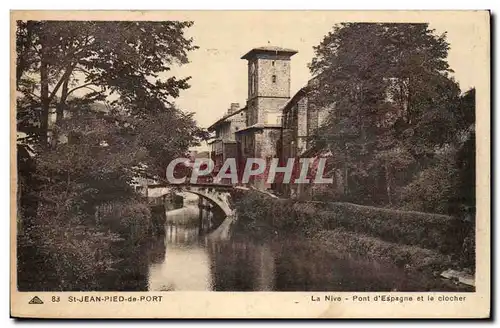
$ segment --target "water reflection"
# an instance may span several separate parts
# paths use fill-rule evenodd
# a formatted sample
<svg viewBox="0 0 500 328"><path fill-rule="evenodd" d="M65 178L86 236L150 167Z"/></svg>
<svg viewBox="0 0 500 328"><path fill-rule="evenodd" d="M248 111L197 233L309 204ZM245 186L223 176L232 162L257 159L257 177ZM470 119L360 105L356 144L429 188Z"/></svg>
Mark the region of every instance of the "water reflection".
<svg viewBox="0 0 500 328"><path fill-rule="evenodd" d="M274 290L275 270L275 259L272 251L270 245L264 245L254 244L250 242L236 241L227 241L223 242L214 242L209 245L214 284L213 290L220 291L270 291Z"/></svg>
<svg viewBox="0 0 500 328"><path fill-rule="evenodd" d="M184 290L199 291L208 290L212 290L210 263L210 258L205 248L198 243L198 227L185 227L177 225L170 225L166 231L166 250L164 258L161 263L151 263L149 270L149 290L161 291Z"/></svg>
<svg viewBox="0 0 500 328"><path fill-rule="evenodd" d="M426 290L423 282L411 278L400 268L352 257L319 247L314 241L295 237L263 243L243 238L224 241L210 240L200 233L199 222L206 222L205 214L195 213L191 209L175 213L174 217L168 215L165 238L155 243L149 267L148 286L149 290L162 291L182 290L199 291L207 290L222 291L392 291Z"/></svg>

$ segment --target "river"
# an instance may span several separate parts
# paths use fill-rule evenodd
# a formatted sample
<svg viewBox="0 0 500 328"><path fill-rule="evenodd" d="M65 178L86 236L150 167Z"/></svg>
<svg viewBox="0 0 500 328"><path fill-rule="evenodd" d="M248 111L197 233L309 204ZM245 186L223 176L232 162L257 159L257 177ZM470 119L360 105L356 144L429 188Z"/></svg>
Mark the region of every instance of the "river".
<svg viewBox="0 0 500 328"><path fill-rule="evenodd" d="M252 240L241 236L230 240L212 240L204 233L200 233L200 222L199 209L193 204L167 213L167 222L165 237L157 240L150 251L156 256L150 256L150 262L148 266L147 285L149 291L396 291L425 290L426 282L409 276L403 269L389 265L352 257L348 254L340 254L332 250L322 248L313 240L300 237L277 239L265 242ZM204 212L202 217L206 220L213 219L211 212Z"/></svg>

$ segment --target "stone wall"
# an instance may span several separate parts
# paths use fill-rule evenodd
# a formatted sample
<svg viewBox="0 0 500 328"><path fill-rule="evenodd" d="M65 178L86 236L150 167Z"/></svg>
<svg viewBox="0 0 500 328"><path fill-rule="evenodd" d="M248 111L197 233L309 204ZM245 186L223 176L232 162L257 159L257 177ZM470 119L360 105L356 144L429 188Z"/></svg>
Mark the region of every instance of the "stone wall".
<svg viewBox="0 0 500 328"><path fill-rule="evenodd" d="M247 102L247 117L246 122L247 126L250 126L256 124L259 120L259 116L257 102L257 98L253 98L255 99L249 99Z"/></svg>
<svg viewBox="0 0 500 328"><path fill-rule="evenodd" d="M296 135L297 139L295 144L297 149L296 150L296 154L301 155L305 151L307 146L306 142L308 135L308 122L307 118L308 110L308 100L307 96L303 96L297 103L297 120Z"/></svg>
<svg viewBox="0 0 500 328"><path fill-rule="evenodd" d="M261 59L261 58L257 60L257 96L276 97L283 97L288 98L290 95L290 60Z"/></svg>
<svg viewBox="0 0 500 328"><path fill-rule="evenodd" d="M235 132L236 132L246 127L246 111L241 111L241 112L234 115L229 118L231 122L230 127L230 141L234 141L236 140L235 136Z"/></svg>
<svg viewBox="0 0 500 328"><path fill-rule="evenodd" d="M224 146L224 155L223 159L225 162L228 158L232 158L236 159L237 157L237 144L236 142L233 142L229 143L225 143Z"/></svg>
<svg viewBox="0 0 500 328"><path fill-rule="evenodd" d="M282 110L288 101L288 98L257 98L256 103L259 113L258 119L258 123L267 124L277 124L281 125ZM279 120L276 119L279 117Z"/></svg>

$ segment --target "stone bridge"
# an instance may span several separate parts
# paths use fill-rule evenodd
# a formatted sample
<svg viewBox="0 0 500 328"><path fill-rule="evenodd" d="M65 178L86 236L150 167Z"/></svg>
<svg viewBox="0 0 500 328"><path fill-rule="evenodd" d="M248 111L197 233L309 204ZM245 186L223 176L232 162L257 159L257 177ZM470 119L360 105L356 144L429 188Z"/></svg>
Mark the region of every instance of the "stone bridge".
<svg viewBox="0 0 500 328"><path fill-rule="evenodd" d="M174 191L185 192L194 194L204 198L219 208L227 216L232 216L233 212L230 201L231 196L229 192L235 188L231 185L211 184L156 184L152 185L148 185L147 197L160 197Z"/></svg>
<svg viewBox="0 0 500 328"><path fill-rule="evenodd" d="M231 204L231 191L237 189L244 190L248 190L248 188L242 187L237 187L232 185L216 184L202 183L204 184L160 184L148 185L146 195L148 197L161 197L173 191L192 193L204 198L217 207L224 213L226 217L219 227L209 235L214 238L220 238L225 239L229 237L230 227L236 218L236 214Z"/></svg>

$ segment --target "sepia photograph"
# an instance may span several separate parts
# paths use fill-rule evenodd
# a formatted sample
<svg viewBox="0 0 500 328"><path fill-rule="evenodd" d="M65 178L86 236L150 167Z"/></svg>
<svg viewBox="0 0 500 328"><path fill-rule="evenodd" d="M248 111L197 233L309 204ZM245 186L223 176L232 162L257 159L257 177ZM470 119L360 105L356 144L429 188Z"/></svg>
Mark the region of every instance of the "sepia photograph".
<svg viewBox="0 0 500 328"><path fill-rule="evenodd" d="M11 12L11 17L11 136L14 209L12 213L12 291L26 296L13 309L33 309L42 318L51 306L107 306L121 296L129 309L133 302L159 304L182 292L206 292L206 300L228 298L225 313L213 317L274 316L230 305L229 297L257 297L262 291L282 297L301 291L290 303L341 303L369 308L395 302L399 306L426 303L427 312L442 305L464 307L481 289L489 303L489 80L489 11L435 12L399 12L283 11L105 12ZM206 317L212 314L185 310L177 313L179 317ZM304 310L296 315L314 318L316 310Z"/></svg>

